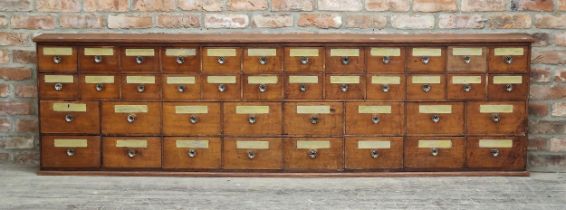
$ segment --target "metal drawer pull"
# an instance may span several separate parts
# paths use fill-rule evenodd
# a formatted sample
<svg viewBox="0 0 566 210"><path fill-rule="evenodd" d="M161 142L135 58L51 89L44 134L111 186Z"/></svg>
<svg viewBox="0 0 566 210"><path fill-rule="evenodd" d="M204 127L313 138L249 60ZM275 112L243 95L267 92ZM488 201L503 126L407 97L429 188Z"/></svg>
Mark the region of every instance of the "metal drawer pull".
<svg viewBox="0 0 566 210"><path fill-rule="evenodd" d="M258 87L259 92L262 93L263 93L267 91L267 85L263 84L259 84Z"/></svg>
<svg viewBox="0 0 566 210"><path fill-rule="evenodd" d="M382 63L385 64L389 64L391 61L391 57L389 56L384 56L382 59Z"/></svg>
<svg viewBox="0 0 566 210"><path fill-rule="evenodd" d="M185 58L181 56L177 56L176 59L176 63L179 64L183 64L185 62Z"/></svg>
<svg viewBox="0 0 566 210"><path fill-rule="evenodd" d="M494 158L499 156L500 154L500 153L499 149L491 149L490 152L491 156L494 157Z"/></svg>
<svg viewBox="0 0 566 210"><path fill-rule="evenodd" d="M380 117L378 116L373 116L371 119L372 123L374 124L378 124L380 121Z"/></svg>
<svg viewBox="0 0 566 210"><path fill-rule="evenodd" d="M465 56L463 59L465 64L470 64L471 62L471 57L469 56Z"/></svg>
<svg viewBox="0 0 566 210"><path fill-rule="evenodd" d="M430 57L426 56L422 56L424 57L421 57L421 61L424 65L425 63L425 65L430 63Z"/></svg>
<svg viewBox="0 0 566 210"><path fill-rule="evenodd" d="M52 63L59 64L62 62L62 57L58 56L53 56L52 61L54 62Z"/></svg>
<svg viewBox="0 0 566 210"><path fill-rule="evenodd" d="M98 83L95 85L95 89L98 93L99 92L103 91L104 87L104 84L100 83Z"/></svg>
<svg viewBox="0 0 566 210"><path fill-rule="evenodd" d="M127 117L127 122L129 123L133 123L136 119L136 115L134 114L128 114Z"/></svg>
<svg viewBox="0 0 566 210"><path fill-rule="evenodd" d="M218 91L220 92L224 92L228 89L227 88L225 84L219 84L218 87Z"/></svg>
<svg viewBox="0 0 566 210"><path fill-rule="evenodd" d="M341 63L344 65L348 65L350 62L350 58L347 56L343 56L345 57L341 57Z"/></svg>
<svg viewBox="0 0 566 210"><path fill-rule="evenodd" d="M128 157L130 158L134 158L137 154L136 150L132 149L128 149L127 154Z"/></svg>
<svg viewBox="0 0 566 210"><path fill-rule="evenodd" d="M225 63L225 57L221 56L217 58L217 63L222 65L223 64Z"/></svg>
<svg viewBox="0 0 566 210"><path fill-rule="evenodd" d="M470 92L472 88L473 87L469 84L464 84L463 87L463 91L466 92Z"/></svg>
<svg viewBox="0 0 566 210"><path fill-rule="evenodd" d="M248 159L252 160L253 159L256 157L256 152L254 151L248 151L247 154Z"/></svg>
<svg viewBox="0 0 566 210"><path fill-rule="evenodd" d="M93 59L94 63L98 64L101 63L102 63L103 57L98 55L96 57L95 55Z"/></svg>
<svg viewBox="0 0 566 210"><path fill-rule="evenodd" d="M186 87L184 85L181 85L177 86L177 90L180 94L181 93L185 92Z"/></svg>
<svg viewBox="0 0 566 210"><path fill-rule="evenodd" d="M503 58L505 63L507 64L511 64L513 61L513 57L511 56L504 56Z"/></svg>
<svg viewBox="0 0 566 210"><path fill-rule="evenodd" d="M199 118L198 117L193 115L194 116L190 116L189 121L191 124L197 124L199 122Z"/></svg>
<svg viewBox="0 0 566 210"><path fill-rule="evenodd" d="M372 149L370 153L371 158L376 159L379 157L379 153L377 149Z"/></svg>
<svg viewBox="0 0 566 210"><path fill-rule="evenodd" d="M384 84L383 86L382 84L382 92L387 93L390 91L390 86L388 84Z"/></svg>
<svg viewBox="0 0 566 210"><path fill-rule="evenodd" d="M508 92L512 92L513 90L513 85L511 84L506 84L505 86L505 90Z"/></svg>
<svg viewBox="0 0 566 210"><path fill-rule="evenodd" d="M65 122L69 123L73 121L74 120L74 116L71 114L66 114L65 117Z"/></svg>
<svg viewBox="0 0 566 210"><path fill-rule="evenodd" d="M316 149L311 149L307 152L307 156L311 159L315 159L318 155L318 153Z"/></svg>
<svg viewBox="0 0 566 210"><path fill-rule="evenodd" d="M341 84L340 87L341 92L345 92L344 93L348 91L349 87L348 84Z"/></svg>
<svg viewBox="0 0 566 210"><path fill-rule="evenodd" d="M188 157L191 158L195 158L197 154L197 151L194 149L189 149L189 151L187 153Z"/></svg>
<svg viewBox="0 0 566 210"><path fill-rule="evenodd" d="M319 118L314 116L310 118L310 123L313 124L317 124L319 122Z"/></svg>
<svg viewBox="0 0 566 210"><path fill-rule="evenodd" d="M142 56L136 56L135 59L136 64L142 64L144 60L144 57Z"/></svg>
<svg viewBox="0 0 566 210"><path fill-rule="evenodd" d="M501 120L501 118L499 114L495 113L491 115L491 118L492 122L497 123L499 123Z"/></svg>
<svg viewBox="0 0 566 210"><path fill-rule="evenodd" d="M55 83L54 86L54 90L57 91L61 91L63 88L63 84L61 83Z"/></svg>
<svg viewBox="0 0 566 210"><path fill-rule="evenodd" d="M309 62L309 58L305 56L301 56L303 57L300 57L300 63L304 65L308 64Z"/></svg>
<svg viewBox="0 0 566 210"><path fill-rule="evenodd" d="M262 65L263 65L267 64L267 58L265 56L261 56L260 58L259 56L258 62Z"/></svg>
<svg viewBox="0 0 566 210"><path fill-rule="evenodd" d="M299 91L304 93L305 92L309 89L307 88L306 84L300 84L299 87Z"/></svg>
<svg viewBox="0 0 566 210"><path fill-rule="evenodd" d="M66 154L68 157L72 157L76 155L76 150L72 148L70 148L66 150Z"/></svg>
<svg viewBox="0 0 566 210"><path fill-rule="evenodd" d="M257 120L255 116L252 116L248 117L248 123L253 125L254 124L258 121Z"/></svg>
<svg viewBox="0 0 566 210"><path fill-rule="evenodd" d="M426 93L430 92L432 87L431 86L430 84L423 84L422 87L422 91Z"/></svg>
<svg viewBox="0 0 566 210"><path fill-rule="evenodd" d="M439 152L440 151L436 148L432 148L431 153L431 155L435 157L438 156Z"/></svg>
<svg viewBox="0 0 566 210"><path fill-rule="evenodd" d="M434 114L431 119L433 121L431 122L438 123L440 120L440 116L438 114Z"/></svg>
<svg viewBox="0 0 566 210"><path fill-rule="evenodd" d="M138 88L136 88L138 93L143 93L145 90L145 86L142 84L141 84L136 87Z"/></svg>

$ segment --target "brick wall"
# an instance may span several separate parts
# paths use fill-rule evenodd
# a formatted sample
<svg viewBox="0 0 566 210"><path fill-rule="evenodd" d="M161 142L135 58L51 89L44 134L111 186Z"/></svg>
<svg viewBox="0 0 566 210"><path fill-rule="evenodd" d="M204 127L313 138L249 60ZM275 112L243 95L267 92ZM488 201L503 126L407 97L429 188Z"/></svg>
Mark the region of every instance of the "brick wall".
<svg viewBox="0 0 566 210"><path fill-rule="evenodd" d="M538 40L534 46L530 112L529 169L539 171L566 171L566 0L0 0L0 161L24 164L38 164L37 114L35 82L36 78L33 36L43 33L63 32L70 33L97 32L132 33L160 32L173 33L215 33L238 32L277 33L315 32L326 33L482 33L525 32L535 35Z"/></svg>

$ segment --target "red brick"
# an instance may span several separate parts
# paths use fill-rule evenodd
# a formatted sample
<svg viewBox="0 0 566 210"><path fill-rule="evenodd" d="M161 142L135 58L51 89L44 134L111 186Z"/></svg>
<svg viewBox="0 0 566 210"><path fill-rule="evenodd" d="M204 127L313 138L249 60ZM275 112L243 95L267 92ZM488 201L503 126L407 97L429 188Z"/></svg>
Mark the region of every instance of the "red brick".
<svg viewBox="0 0 566 210"><path fill-rule="evenodd" d="M12 61L13 63L26 64L35 64L36 62L36 55L35 51L27 50L12 50Z"/></svg>
<svg viewBox="0 0 566 210"><path fill-rule="evenodd" d="M11 123L10 119L6 118L0 118L0 132L6 132L11 131L12 124Z"/></svg>
<svg viewBox="0 0 566 210"><path fill-rule="evenodd" d="M243 14L206 14L205 19L205 27L208 28L246 28L249 24L249 19L247 15Z"/></svg>
<svg viewBox="0 0 566 210"><path fill-rule="evenodd" d="M528 105L529 116L530 115L538 117L543 117L547 115L548 115L548 106L546 103L540 102L530 102Z"/></svg>
<svg viewBox="0 0 566 210"><path fill-rule="evenodd" d="M341 16L340 16L336 14L301 14L298 21L297 25L301 27L314 27L327 29L330 28L338 28L342 25L342 21Z"/></svg>
<svg viewBox="0 0 566 210"><path fill-rule="evenodd" d="M552 68L547 65L535 65L531 67L531 74L530 78L532 82L538 83L542 83L551 82L553 78L553 72Z"/></svg>
<svg viewBox="0 0 566 210"><path fill-rule="evenodd" d="M557 45L562 46L566 46L566 32L561 32L563 33L559 33L555 34L554 39L554 43Z"/></svg>
<svg viewBox="0 0 566 210"><path fill-rule="evenodd" d="M4 27L8 26L9 22L9 17L8 17L4 15L0 15L0 28L4 28Z"/></svg>
<svg viewBox="0 0 566 210"><path fill-rule="evenodd" d="M15 131L18 132L37 132L38 130L38 120L35 118L31 119L18 119L15 125Z"/></svg>
<svg viewBox="0 0 566 210"><path fill-rule="evenodd" d="M531 45L536 46L545 46L549 45L550 37L551 36L547 33L542 32L538 33L534 33L530 35L535 38L535 42Z"/></svg>
<svg viewBox="0 0 566 210"><path fill-rule="evenodd" d="M383 15L349 15L345 17L344 27L349 28L371 29L380 29L385 28L385 27L387 23L387 17Z"/></svg>
<svg viewBox="0 0 566 210"><path fill-rule="evenodd" d="M549 100L550 99L561 99L565 97L566 97L566 85L532 85L530 91L530 98L533 99Z"/></svg>
<svg viewBox="0 0 566 210"><path fill-rule="evenodd" d="M32 1L30 0L1 0L0 3L0 11L31 11L32 9Z"/></svg>
<svg viewBox="0 0 566 210"><path fill-rule="evenodd" d="M538 152L529 152L527 158L528 162L527 167L529 171L534 171L555 172L566 172L566 155L558 153Z"/></svg>
<svg viewBox="0 0 566 210"><path fill-rule="evenodd" d="M10 86L7 84L0 84L0 98L7 97L10 95Z"/></svg>
<svg viewBox="0 0 566 210"><path fill-rule="evenodd" d="M19 29L54 29L55 27L55 16L51 15L44 15L26 16L18 15L16 16L12 16L11 20L11 24L12 28Z"/></svg>
<svg viewBox="0 0 566 210"><path fill-rule="evenodd" d="M566 117L566 102L555 102L557 103L552 104L552 111L551 115L557 117Z"/></svg>
<svg viewBox="0 0 566 210"><path fill-rule="evenodd" d="M126 29L131 28L150 28L152 25L152 17L150 16L139 16L119 15L109 15L108 18L108 27L112 29L122 28Z"/></svg>
<svg viewBox="0 0 566 210"><path fill-rule="evenodd" d="M0 45L23 45L28 42L29 38L29 35L22 33L2 32L0 32Z"/></svg>
<svg viewBox="0 0 566 210"><path fill-rule="evenodd" d="M59 21L62 28L75 28L79 29L88 28L101 28L105 27L105 20L103 16L100 16L92 14L89 14L85 15L63 15L61 16Z"/></svg>
<svg viewBox="0 0 566 210"><path fill-rule="evenodd" d="M394 28L403 29L431 29L433 28L435 24L435 20L433 15L426 14L420 15L411 15L402 14L398 15L393 15L391 18L391 24Z"/></svg>
<svg viewBox="0 0 566 210"><path fill-rule="evenodd" d="M461 11L467 12L486 11L505 11L507 8L507 0L462 0L461 7Z"/></svg>
<svg viewBox="0 0 566 210"><path fill-rule="evenodd" d="M80 1L78 0L36 0L36 8L38 11L45 12L79 12L81 9Z"/></svg>
<svg viewBox="0 0 566 210"><path fill-rule="evenodd" d="M35 97L37 96L37 92L36 85L30 84L16 84L15 87L15 96L21 98L28 98Z"/></svg>
<svg viewBox="0 0 566 210"><path fill-rule="evenodd" d="M431 12L450 11L456 11L457 9L456 0L414 0L413 3L413 11L420 12Z"/></svg>
<svg viewBox="0 0 566 210"><path fill-rule="evenodd" d="M363 5L362 0L318 0L318 10L325 11L360 11L363 9Z"/></svg>
<svg viewBox="0 0 566 210"><path fill-rule="evenodd" d="M314 0L272 0L271 5L272 3L272 11L313 11L314 7Z"/></svg>
<svg viewBox="0 0 566 210"><path fill-rule="evenodd" d="M192 11L192 10L207 11L222 11L225 5L224 4L224 0L178 0L177 3L179 8L183 10L187 10Z"/></svg>
<svg viewBox="0 0 566 210"><path fill-rule="evenodd" d="M408 0L366 0L366 9L369 11L392 11L399 12L408 11L410 8L410 1Z"/></svg>
<svg viewBox="0 0 566 210"><path fill-rule="evenodd" d="M27 115L32 114L32 107L31 102L26 102L6 101L0 101L0 115Z"/></svg>
<svg viewBox="0 0 566 210"><path fill-rule="evenodd" d="M13 67L15 68L7 67L3 67L5 68L0 67L0 79L7 80L25 80L30 79L32 75L32 71L30 68L24 67Z"/></svg>
<svg viewBox="0 0 566 210"><path fill-rule="evenodd" d="M554 134L566 134L566 124L560 121L537 121L531 120L529 123L529 134L543 134L547 135Z"/></svg>
<svg viewBox="0 0 566 210"><path fill-rule="evenodd" d="M558 10L566 11L566 0L558 0Z"/></svg>
<svg viewBox="0 0 566 210"><path fill-rule="evenodd" d="M84 10L88 12L100 11L103 12L123 12L128 11L128 0L84 0Z"/></svg>
<svg viewBox="0 0 566 210"><path fill-rule="evenodd" d="M527 149L530 151L536 151L547 150L547 143L548 139L539 137L530 137L529 136Z"/></svg>
<svg viewBox="0 0 566 210"><path fill-rule="evenodd" d="M172 11L176 9L176 5L175 0L132 0L132 10L145 12L146 11Z"/></svg>
<svg viewBox="0 0 566 210"><path fill-rule="evenodd" d="M551 138L548 143L548 147L550 152L566 152L566 137L560 137L558 138Z"/></svg>
<svg viewBox="0 0 566 210"><path fill-rule="evenodd" d="M441 14L437 17L439 18L438 26L439 28L448 29L460 29L464 28L475 29L480 29L485 27L485 23L487 21L481 17L483 16L479 15L456 14Z"/></svg>
<svg viewBox="0 0 566 210"><path fill-rule="evenodd" d="M250 11L265 10L269 7L268 6L267 0L229 0L228 2L228 6L229 10L234 11Z"/></svg>
<svg viewBox="0 0 566 210"><path fill-rule="evenodd" d="M264 14L262 15L254 15L252 18L252 26L258 28L280 28L291 27L293 24L293 18L291 15L287 14Z"/></svg>
<svg viewBox="0 0 566 210"><path fill-rule="evenodd" d="M10 154L8 153L0 152L0 161L4 162L8 160L9 160L10 156Z"/></svg>
<svg viewBox="0 0 566 210"><path fill-rule="evenodd" d="M566 50L543 49L542 49L534 48L532 51L532 63L536 64L540 63L545 64L566 64Z"/></svg>
<svg viewBox="0 0 566 210"><path fill-rule="evenodd" d="M5 146L4 144L5 149L29 149L34 148L34 137L6 137L4 141L5 141Z"/></svg>
<svg viewBox="0 0 566 210"><path fill-rule="evenodd" d="M519 29L530 28L532 24L531 22L532 22L530 15L526 14L517 14L511 15L506 14L502 15L489 16L488 21L489 28L496 29Z"/></svg>
<svg viewBox="0 0 566 210"><path fill-rule="evenodd" d="M521 11L525 10L530 11L552 11L554 7L553 0L513 0L511 6L512 10L517 10Z"/></svg>
<svg viewBox="0 0 566 210"><path fill-rule="evenodd" d="M5 64L9 62L9 51L6 49L0 49L0 64Z"/></svg>
<svg viewBox="0 0 566 210"><path fill-rule="evenodd" d="M39 154L36 150L31 150L33 151L17 151L13 153L12 152L13 160L16 164L25 165L36 165L38 164Z"/></svg>
<svg viewBox="0 0 566 210"><path fill-rule="evenodd" d="M161 15L157 16L157 26L163 28L195 28L200 27L200 17L195 15Z"/></svg>
<svg viewBox="0 0 566 210"><path fill-rule="evenodd" d="M566 29L566 15L544 15L539 14L535 15L535 25L537 28L558 29Z"/></svg>

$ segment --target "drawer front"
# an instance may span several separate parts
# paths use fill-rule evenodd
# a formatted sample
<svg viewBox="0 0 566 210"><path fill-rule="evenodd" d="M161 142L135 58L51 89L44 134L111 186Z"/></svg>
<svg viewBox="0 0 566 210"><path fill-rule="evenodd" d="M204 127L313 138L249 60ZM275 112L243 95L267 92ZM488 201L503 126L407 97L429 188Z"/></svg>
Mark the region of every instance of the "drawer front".
<svg viewBox="0 0 566 210"><path fill-rule="evenodd" d="M157 102L102 102L102 134L122 134L126 135L135 134L159 134L161 130L161 103Z"/></svg>
<svg viewBox="0 0 566 210"><path fill-rule="evenodd" d="M526 100L528 96L528 89L529 77L526 75L489 75L488 92L488 98L492 100Z"/></svg>
<svg viewBox="0 0 566 210"><path fill-rule="evenodd" d="M403 73L405 68L405 48L395 47L372 47L366 49L367 59L367 69L368 73Z"/></svg>
<svg viewBox="0 0 566 210"><path fill-rule="evenodd" d="M281 134L281 122L282 118L281 103L276 102L270 103L272 102L248 102L228 103L224 103L224 117L223 121L224 129L224 133L228 135L277 135Z"/></svg>
<svg viewBox="0 0 566 210"><path fill-rule="evenodd" d="M197 47L171 47L161 49L161 63L163 72L168 73L200 73L201 69L201 60L200 49Z"/></svg>
<svg viewBox="0 0 566 210"><path fill-rule="evenodd" d="M445 97L445 85L446 87L445 78L443 75L411 75L407 77L407 100L443 100Z"/></svg>
<svg viewBox="0 0 566 210"><path fill-rule="evenodd" d="M214 47L204 47L203 50L203 72L208 73L239 73L241 66L241 48L227 47L218 48Z"/></svg>
<svg viewBox="0 0 566 210"><path fill-rule="evenodd" d="M337 73L363 73L365 68L365 51L360 48L326 48L326 72Z"/></svg>
<svg viewBox="0 0 566 210"><path fill-rule="evenodd" d="M323 93L323 79L322 75L287 75L286 80L285 96L287 99L302 100L313 100L322 99Z"/></svg>
<svg viewBox="0 0 566 210"><path fill-rule="evenodd" d="M467 168L491 170L495 169L506 170L525 170L526 166L526 147L527 141L526 137L483 137L468 137L467 140L466 152Z"/></svg>
<svg viewBox="0 0 566 210"><path fill-rule="evenodd" d="M324 66L324 48L320 47L300 48L302 47L289 47L285 49L285 71L290 72L322 72L324 69L323 64Z"/></svg>
<svg viewBox="0 0 566 210"><path fill-rule="evenodd" d="M522 135L526 133L527 115L525 106L525 102L469 102L467 105L467 128L469 134L513 134Z"/></svg>
<svg viewBox="0 0 566 210"><path fill-rule="evenodd" d="M478 100L486 98L486 87L485 76L478 74L467 74L463 75L449 74L447 80L447 99L462 100Z"/></svg>
<svg viewBox="0 0 566 210"><path fill-rule="evenodd" d="M241 92L240 94L241 89L240 76L238 75L225 75L221 76L217 75L204 75L203 78L203 98L209 100L237 100L241 98Z"/></svg>
<svg viewBox="0 0 566 210"><path fill-rule="evenodd" d="M77 52L76 48L72 47L64 46L39 46L37 50L37 54L38 70L40 72L68 73L75 73L77 70Z"/></svg>
<svg viewBox="0 0 566 210"><path fill-rule="evenodd" d="M487 56L488 52L487 48L483 47L465 46L460 47L448 47L447 70L449 72L457 73L458 72L487 72Z"/></svg>
<svg viewBox="0 0 566 210"><path fill-rule="evenodd" d="M419 169L420 170L449 170L460 169L464 167L465 159L465 140L461 137L408 137L405 142L404 165L407 170Z"/></svg>
<svg viewBox="0 0 566 210"><path fill-rule="evenodd" d="M220 138L212 137L165 137L163 144L163 169L179 170L194 169L192 170L205 169L219 169L221 166L221 147L222 143Z"/></svg>
<svg viewBox="0 0 566 210"><path fill-rule="evenodd" d="M120 99L120 91L121 77L116 75L98 75L90 74L88 75L81 75L79 82L80 83L81 99L86 100L99 100Z"/></svg>
<svg viewBox="0 0 566 210"><path fill-rule="evenodd" d="M438 134L461 135L464 133L464 104L457 102L433 102L429 103L407 103L407 134Z"/></svg>
<svg viewBox="0 0 566 210"><path fill-rule="evenodd" d="M376 75L367 75L367 100L388 100L399 101L404 100L405 96L405 76L398 74L378 74L380 75L374 74Z"/></svg>
<svg viewBox="0 0 566 210"><path fill-rule="evenodd" d="M223 168L226 169L281 169L282 167L282 140L279 138L225 138L223 148Z"/></svg>
<svg viewBox="0 0 566 210"><path fill-rule="evenodd" d="M361 75L327 75L325 83L325 95L326 99L348 100L349 99L365 99L365 90L366 86L365 81L365 77Z"/></svg>
<svg viewBox="0 0 566 210"><path fill-rule="evenodd" d="M403 137L345 137L345 168L348 169L373 170L390 170L401 169L403 166Z"/></svg>
<svg viewBox="0 0 566 210"><path fill-rule="evenodd" d="M389 135L403 135L404 103L394 102L346 102L346 134L351 135L378 135L382 134Z"/></svg>
<svg viewBox="0 0 566 210"><path fill-rule="evenodd" d="M117 48L110 46L105 47L81 47L78 52L79 68L81 72L98 73L115 73L119 71L118 65L119 55Z"/></svg>
<svg viewBox="0 0 566 210"><path fill-rule="evenodd" d="M100 131L100 122L99 102L82 102L78 101L74 102L52 101L40 101L40 111L41 133L68 133L91 134L98 134Z"/></svg>
<svg viewBox="0 0 566 210"><path fill-rule="evenodd" d="M191 135L195 136L206 135L219 135L221 124L220 115L221 111L219 103L191 102L163 102L163 133L167 136L184 136Z"/></svg>
<svg viewBox="0 0 566 210"><path fill-rule="evenodd" d="M189 75L169 74L162 76L163 92L163 100L169 101L174 100L195 100L201 98L201 80L202 78L198 75Z"/></svg>
<svg viewBox="0 0 566 210"><path fill-rule="evenodd" d="M39 97L42 99L74 99L78 98L78 84L76 75L43 74L39 74Z"/></svg>
<svg viewBox="0 0 566 210"><path fill-rule="evenodd" d="M281 100L283 97L283 83L280 76L276 75L248 75L243 77L243 95L244 99L249 100Z"/></svg>
<svg viewBox="0 0 566 210"><path fill-rule="evenodd" d="M101 161L100 138L97 136L42 136L41 141L41 164L43 169L95 169L99 168L101 164L100 159Z"/></svg>
<svg viewBox="0 0 566 210"><path fill-rule="evenodd" d="M344 166L343 143L343 138L291 138L289 139L285 139L284 144L284 151L285 155L284 158L285 169L290 170L308 170L331 171L342 171Z"/></svg>
<svg viewBox="0 0 566 210"><path fill-rule="evenodd" d="M159 49L149 48L122 48L121 58L121 63L122 71L127 72L159 72Z"/></svg>
<svg viewBox="0 0 566 210"><path fill-rule="evenodd" d="M255 74L274 73L278 73L282 71L282 60L284 52L283 48L267 47L259 47L255 48L247 48L244 50L243 67L243 72L247 74Z"/></svg>
<svg viewBox="0 0 566 210"><path fill-rule="evenodd" d="M340 102L315 102L293 103L284 103L285 118L284 125L284 134L293 135L327 135L338 136L343 134L343 104Z"/></svg>
<svg viewBox="0 0 566 210"><path fill-rule="evenodd" d="M102 139L103 149L103 167L110 169L122 169L127 168L142 169L161 168L161 139L157 137L106 137Z"/></svg>
<svg viewBox="0 0 566 210"><path fill-rule="evenodd" d="M445 48L437 47L429 47L427 48L423 47L421 48L409 48L407 57L407 68L406 66L408 72L421 72L440 73L445 71L446 63L446 57Z"/></svg>
<svg viewBox="0 0 566 210"><path fill-rule="evenodd" d="M129 74L122 77L122 85L121 90L122 98L126 100L161 100L161 80L159 76L155 75L133 75Z"/></svg>
<svg viewBox="0 0 566 210"><path fill-rule="evenodd" d="M490 48L489 57L489 72L496 73L525 73L528 71L529 47L519 46L515 46L511 47L498 47Z"/></svg>

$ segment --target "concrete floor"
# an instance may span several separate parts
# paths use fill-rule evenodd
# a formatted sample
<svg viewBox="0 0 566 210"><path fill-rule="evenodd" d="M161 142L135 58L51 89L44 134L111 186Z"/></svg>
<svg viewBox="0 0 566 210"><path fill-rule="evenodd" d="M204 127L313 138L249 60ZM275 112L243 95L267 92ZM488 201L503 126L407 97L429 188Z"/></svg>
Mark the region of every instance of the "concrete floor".
<svg viewBox="0 0 566 210"><path fill-rule="evenodd" d="M36 176L34 168L0 164L0 209L228 209L284 209L288 210L303 209L480 209L566 209L566 174L546 173L534 173L529 177L437 177L415 178L219 178L142 177L83 177L61 176Z"/></svg>

